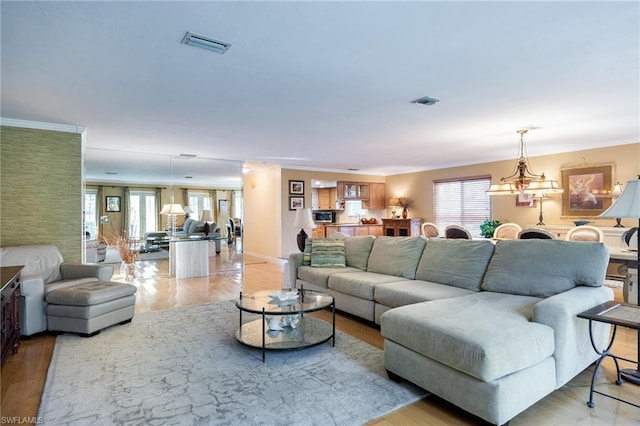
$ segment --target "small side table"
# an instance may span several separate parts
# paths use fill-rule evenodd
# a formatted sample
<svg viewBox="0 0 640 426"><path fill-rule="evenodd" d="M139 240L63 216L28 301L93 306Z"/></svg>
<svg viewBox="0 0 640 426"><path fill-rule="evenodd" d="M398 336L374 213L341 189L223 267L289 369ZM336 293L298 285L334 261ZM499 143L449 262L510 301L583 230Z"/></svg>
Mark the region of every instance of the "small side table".
<svg viewBox="0 0 640 426"><path fill-rule="evenodd" d="M613 345L615 339L618 326L630 328L637 330L640 329L640 306L621 303L613 301L609 301L599 305L579 314L578 317L589 320L589 333L591 342L593 349L601 356L596 363L591 382L589 400L586 405L592 409L595 405L593 401L593 394L596 393L636 407L640 408L640 405L595 390L594 388L596 375L603 360L607 357L611 357L614 361L616 368L617 378L615 383L620 386L622 382L618 360L626 361L637 365L638 361L619 357L611 353L610 350ZM592 326L593 321L605 323L613 325L613 331L609 341L605 349L601 350L596 346L593 339Z"/></svg>

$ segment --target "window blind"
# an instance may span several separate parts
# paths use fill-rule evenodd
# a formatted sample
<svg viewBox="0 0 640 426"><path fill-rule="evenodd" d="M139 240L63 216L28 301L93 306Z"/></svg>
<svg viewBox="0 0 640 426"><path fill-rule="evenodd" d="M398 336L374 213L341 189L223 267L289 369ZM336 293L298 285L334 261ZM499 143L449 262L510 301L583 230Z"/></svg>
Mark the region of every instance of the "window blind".
<svg viewBox="0 0 640 426"><path fill-rule="evenodd" d="M485 193L489 189L491 182L491 177L473 177L442 181L434 181L434 220L439 229L443 230L448 225L455 224L464 226L472 233L473 237L480 237L480 225L486 219L491 217L491 197Z"/></svg>

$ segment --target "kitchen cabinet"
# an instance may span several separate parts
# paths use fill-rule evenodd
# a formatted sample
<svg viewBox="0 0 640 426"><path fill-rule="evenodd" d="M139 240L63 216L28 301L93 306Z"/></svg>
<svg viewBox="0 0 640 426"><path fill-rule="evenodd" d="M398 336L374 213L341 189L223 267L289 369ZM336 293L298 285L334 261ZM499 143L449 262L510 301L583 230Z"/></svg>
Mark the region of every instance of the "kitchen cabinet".
<svg viewBox="0 0 640 426"><path fill-rule="evenodd" d="M322 210L332 210L336 208L336 200L337 188L317 188L317 209Z"/></svg>
<svg viewBox="0 0 640 426"><path fill-rule="evenodd" d="M422 219L418 218L414 218L410 219L382 219L383 225L383 235L395 237L402 236L411 236L415 237L420 236L421 231Z"/></svg>
<svg viewBox="0 0 640 426"><path fill-rule="evenodd" d="M313 229L311 237L314 238L325 238L325 226L323 225L316 225L316 228Z"/></svg>
<svg viewBox="0 0 640 426"><path fill-rule="evenodd" d="M326 237L331 237L332 232L340 232L349 236L362 236L371 235L378 236L382 235L382 225L327 225L325 233Z"/></svg>
<svg viewBox="0 0 640 426"><path fill-rule="evenodd" d="M385 208L385 183L365 182L353 182L339 181L337 184L337 198L340 200L363 200L363 205L368 204L370 205L365 208L377 209L381 209Z"/></svg>
<svg viewBox="0 0 640 426"><path fill-rule="evenodd" d="M370 209L386 209L385 189L386 190L384 183L369 183L369 195L368 200L363 200L363 208Z"/></svg>

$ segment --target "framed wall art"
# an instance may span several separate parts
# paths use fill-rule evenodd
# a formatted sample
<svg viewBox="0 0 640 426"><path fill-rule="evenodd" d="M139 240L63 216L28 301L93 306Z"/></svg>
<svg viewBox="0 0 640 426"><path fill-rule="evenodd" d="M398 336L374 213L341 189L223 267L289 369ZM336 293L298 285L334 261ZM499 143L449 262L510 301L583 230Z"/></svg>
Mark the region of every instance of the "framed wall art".
<svg viewBox="0 0 640 426"><path fill-rule="evenodd" d="M296 195L304 195L304 181L293 180L289 180L289 194Z"/></svg>
<svg viewBox="0 0 640 426"><path fill-rule="evenodd" d="M229 206L228 205L228 200L224 199L219 199L221 200L218 200L219 209L218 209L220 213L228 213Z"/></svg>
<svg viewBox="0 0 640 426"><path fill-rule="evenodd" d="M295 210L299 208L304 208L304 197L294 196L290 196L289 199L290 203L289 210Z"/></svg>
<svg viewBox="0 0 640 426"><path fill-rule="evenodd" d="M564 190L562 197L562 217L592 217L597 216L611 205L612 199L608 196L613 186L613 164L598 164L596 165L584 166L561 169L562 177L562 186Z"/></svg>
<svg viewBox="0 0 640 426"><path fill-rule="evenodd" d="M537 206L537 201L534 197L534 194L530 194L520 193L516 196L516 206L519 207L529 207L533 208Z"/></svg>
<svg viewBox="0 0 640 426"><path fill-rule="evenodd" d="M106 198L106 202L105 204L107 213L108 212L120 212L121 210L121 197L119 196L107 196Z"/></svg>

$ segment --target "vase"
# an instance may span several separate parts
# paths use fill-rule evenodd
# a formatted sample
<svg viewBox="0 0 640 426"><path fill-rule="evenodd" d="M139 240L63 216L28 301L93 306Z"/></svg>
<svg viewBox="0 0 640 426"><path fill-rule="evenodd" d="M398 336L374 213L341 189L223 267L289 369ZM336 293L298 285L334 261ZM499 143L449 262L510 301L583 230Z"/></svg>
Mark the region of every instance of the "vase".
<svg viewBox="0 0 640 426"><path fill-rule="evenodd" d="M405 219L407 218L408 214L408 210L405 208L403 208L402 213L402 218Z"/></svg>
<svg viewBox="0 0 640 426"><path fill-rule="evenodd" d="M136 265L135 263L127 263L123 262L121 263L120 272L121 278L125 280L130 281L134 280L137 276L137 272Z"/></svg>

